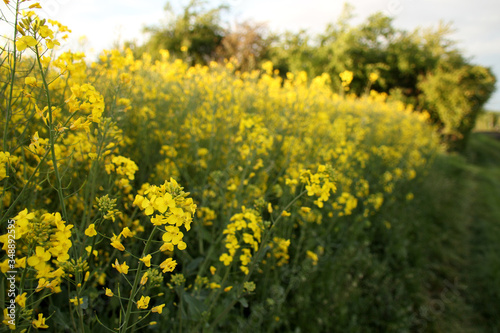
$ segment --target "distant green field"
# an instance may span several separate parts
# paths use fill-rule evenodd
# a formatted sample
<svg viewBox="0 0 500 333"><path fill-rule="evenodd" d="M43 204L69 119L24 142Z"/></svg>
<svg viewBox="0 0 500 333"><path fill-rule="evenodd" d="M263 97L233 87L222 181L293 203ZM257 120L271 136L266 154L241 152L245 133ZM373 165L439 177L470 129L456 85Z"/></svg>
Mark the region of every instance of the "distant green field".
<svg viewBox="0 0 500 333"><path fill-rule="evenodd" d="M500 131L500 120L499 122L500 115L500 111L486 111L478 117L474 131Z"/></svg>

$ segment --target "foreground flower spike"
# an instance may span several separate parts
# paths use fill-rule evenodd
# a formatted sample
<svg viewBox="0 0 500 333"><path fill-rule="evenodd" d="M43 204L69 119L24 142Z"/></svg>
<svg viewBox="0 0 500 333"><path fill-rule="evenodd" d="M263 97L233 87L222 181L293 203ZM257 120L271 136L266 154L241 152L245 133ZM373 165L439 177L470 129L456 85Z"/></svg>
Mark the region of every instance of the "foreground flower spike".
<svg viewBox="0 0 500 333"><path fill-rule="evenodd" d="M165 49L154 56L143 52L139 60L132 49L104 51L94 63L81 52L50 52L66 29L54 21L36 15L41 5L30 0L5 1L9 13L16 13L15 22L6 22L13 30L0 57L2 83L3 143L0 153L0 190L5 232L0 233L0 270L14 283L18 293L4 298L13 305L4 314L5 331L114 331L122 333L144 331L149 322L163 332L236 331L244 325L262 331L261 324L277 331L292 327L316 332L337 326L347 307L350 317L361 315L359 323L387 323L376 317L377 313L399 319L419 308L422 298L410 293L404 304L373 312L368 321L358 311L375 302L369 286L378 285L390 292L392 286L378 283L387 277L369 272L386 272L392 282L414 271L405 255L422 246L394 238L432 229L407 220L421 200L410 201L423 193L409 181L422 173L435 149L432 132L408 107L372 90L387 86L391 70L378 66L341 73L343 64L327 69L331 72L312 79L304 72L286 73L266 62L253 72L242 71L236 60L191 66L196 45L185 45L172 60ZM350 300L360 294L368 295L360 306L348 307ZM402 330L411 330L412 322L388 322ZM369 80L364 97L355 97L363 80ZM387 261L404 270L390 277ZM400 210L401 199L406 208L401 216L390 216ZM400 283L402 293L416 283ZM247 325L254 313L263 318ZM355 251L357 256L352 266L348 262ZM16 305L15 321L8 319Z"/></svg>
<svg viewBox="0 0 500 333"><path fill-rule="evenodd" d="M225 241L225 246L229 253L220 254L219 261L221 262L226 266L230 265L235 257L239 258L241 263L240 269L245 275L250 273L248 266L252 259L252 257L259 249L260 244L264 227L262 218L256 210L247 208L244 206L241 208L243 212L233 215L230 220L232 222L228 224L223 232L226 236ZM239 257L236 255L237 251L241 248Z"/></svg>
<svg viewBox="0 0 500 333"><path fill-rule="evenodd" d="M319 198L313 203L320 208L324 207L324 202L328 201L330 196L330 192L335 193L336 189L336 185L333 181L333 176L334 172L331 166L327 165L319 165L317 173L313 174L310 170L301 170L300 179L302 183L306 184L305 188L306 188L308 196L316 196Z"/></svg>
<svg viewBox="0 0 500 333"><path fill-rule="evenodd" d="M145 185L144 195L136 194L133 204L138 207L149 217L151 222L154 226L163 228L163 233L162 237L163 243L159 251L173 251L175 247L181 251L187 249L187 245L183 240L184 234L181 230L182 226L186 232L190 230L193 217L196 210L196 205L191 198L188 198L189 193L184 192L182 187L172 178L161 186L149 185ZM164 272L170 272L175 268L176 262L170 258L163 261L160 266ZM152 256L148 255L140 260L149 268ZM120 244L115 243L118 249Z"/></svg>

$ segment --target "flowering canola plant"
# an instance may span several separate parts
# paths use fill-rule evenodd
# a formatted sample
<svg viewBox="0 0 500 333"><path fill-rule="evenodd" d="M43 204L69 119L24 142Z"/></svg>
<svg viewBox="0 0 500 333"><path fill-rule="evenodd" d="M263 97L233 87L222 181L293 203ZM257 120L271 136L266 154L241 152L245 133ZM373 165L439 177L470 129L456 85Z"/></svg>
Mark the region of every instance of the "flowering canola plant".
<svg viewBox="0 0 500 333"><path fill-rule="evenodd" d="M1 221L15 220L15 260L18 312L13 322L5 310L3 330L41 329L82 331L107 329L128 332L152 325L187 331L236 329L227 318L253 302L266 307L273 326L285 315L284 302L296 284L287 284L294 274L314 274L321 268L322 260L335 251L330 238L340 241L339 227L350 225L387 229L390 222L374 225L385 205L395 200L412 201L411 184L423 171L439 144L426 119L426 115L412 112L411 106L390 102L385 95L374 92L362 97L331 92L328 75L308 79L304 72L282 78L268 61L260 71L236 73L232 61L192 67L162 51L156 58L146 53L137 59L129 49L105 51L96 63L86 64L84 53L50 53L64 40L69 29L57 22L43 19L36 14L39 5L29 5L24 1L3 1L16 13L14 34L1 54L0 76L4 85L0 104L4 113L0 162ZM11 271L8 232L0 236L5 254L0 263L1 272ZM346 93L352 77L346 70L341 77ZM274 298L267 297L265 286L272 284L277 291Z"/></svg>

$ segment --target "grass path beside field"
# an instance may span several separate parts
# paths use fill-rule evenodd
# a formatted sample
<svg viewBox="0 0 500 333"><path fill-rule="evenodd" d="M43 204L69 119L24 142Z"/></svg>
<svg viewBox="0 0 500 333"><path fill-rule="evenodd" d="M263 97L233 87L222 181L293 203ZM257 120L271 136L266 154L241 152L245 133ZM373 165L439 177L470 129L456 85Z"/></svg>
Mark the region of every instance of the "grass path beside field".
<svg viewBox="0 0 500 333"><path fill-rule="evenodd" d="M467 170L469 181L471 185L471 198L473 204L471 208L471 220L469 226L470 234L470 250L467 264L468 270L469 284L468 300L479 316L480 321L485 332L500 332L500 140L496 140L486 135L476 134L471 142L466 154L468 165Z"/></svg>
<svg viewBox="0 0 500 333"><path fill-rule="evenodd" d="M424 222L424 234L429 236L428 248L423 250L427 255L428 268L425 287L427 295L426 305L417 310L417 327L419 331L430 332L500 332L500 141L484 134L474 133L467 150L463 155L448 155L439 157L422 189L426 201L417 207L428 207L423 211L417 213Z"/></svg>

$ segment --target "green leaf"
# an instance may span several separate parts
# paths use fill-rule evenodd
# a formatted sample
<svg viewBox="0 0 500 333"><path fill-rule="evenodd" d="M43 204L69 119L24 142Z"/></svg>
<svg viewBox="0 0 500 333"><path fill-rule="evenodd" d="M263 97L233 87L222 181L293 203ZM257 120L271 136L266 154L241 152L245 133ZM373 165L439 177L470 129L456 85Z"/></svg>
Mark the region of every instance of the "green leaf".
<svg viewBox="0 0 500 333"><path fill-rule="evenodd" d="M197 270L198 266L202 263L205 258L203 257L198 257L189 262L190 263L186 266L186 270L185 275L188 276L192 274Z"/></svg>
<svg viewBox="0 0 500 333"><path fill-rule="evenodd" d="M183 299L187 306L187 311L189 319L194 320L198 320L202 317L201 316L204 311L208 310L206 306L200 297L198 297L192 296L187 293L183 293Z"/></svg>
<svg viewBox="0 0 500 333"><path fill-rule="evenodd" d="M239 303L245 308L249 307L248 306L248 303L246 299L247 298L242 297L244 298L240 298L239 301Z"/></svg>

